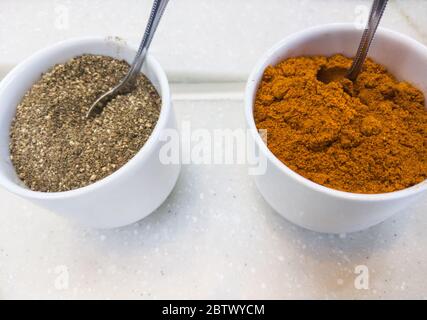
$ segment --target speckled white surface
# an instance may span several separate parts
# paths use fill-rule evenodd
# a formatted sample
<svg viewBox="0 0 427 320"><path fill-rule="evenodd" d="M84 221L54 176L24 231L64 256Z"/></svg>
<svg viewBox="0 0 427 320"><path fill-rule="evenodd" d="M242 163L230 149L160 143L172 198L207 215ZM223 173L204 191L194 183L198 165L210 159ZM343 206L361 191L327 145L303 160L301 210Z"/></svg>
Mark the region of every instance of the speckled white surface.
<svg viewBox="0 0 427 320"><path fill-rule="evenodd" d="M208 166L186 165L173 193L162 207L142 222L117 230L101 231L84 228L0 190L0 299L29 298L275 298L427 298L427 201L426 197L394 218L363 232L338 236L323 235L300 229L281 218L261 198L244 166ZM207 82L203 85L173 85L175 107L179 122L190 119L193 128L244 128L243 105L241 95L242 83L260 54L282 37L311 25L330 22L352 21L357 17L356 9L368 1L311 0L301 1L279 0L176 0L171 3L153 47L154 54L159 57L173 82ZM130 0L126 1L110 0L75 1L43 0L1 0L0 5L0 76L33 51L60 40L83 35L117 35L137 42L150 1ZM426 0L391 1L383 24L427 43ZM369 271L369 290L355 289L356 266L366 266ZM57 21L58 17L64 10L68 12L68 28ZM233 84L212 84L211 81L237 82Z"/></svg>
<svg viewBox="0 0 427 320"><path fill-rule="evenodd" d="M141 222L121 229L105 231L87 229L40 209L1 190L0 239L0 298L270 298L427 298L427 253L425 249L427 242L427 201L426 196L415 206L380 225L359 233L337 236L324 235L300 229L277 215L260 196L244 166L205 166L189 165L184 167L175 191L161 208ZM192 118L193 128L238 128L244 126L241 101L224 101L186 102L175 102L179 121ZM357 265L366 265L369 271L369 290L355 289L354 282L357 276L354 272ZM69 280L66 286L60 285L65 274Z"/></svg>
<svg viewBox="0 0 427 320"><path fill-rule="evenodd" d="M369 8L370 0L184 0L171 0L153 43L152 50L165 68L171 81L244 81L254 63L265 50L284 37L292 33L314 25L338 22L359 22ZM36 50L58 41L72 37L89 36L118 36L138 44L142 33L152 0L20 0L0 0L0 74ZM427 0L390 0L382 25L409 35L427 44L427 20L424 15L427 10Z"/></svg>

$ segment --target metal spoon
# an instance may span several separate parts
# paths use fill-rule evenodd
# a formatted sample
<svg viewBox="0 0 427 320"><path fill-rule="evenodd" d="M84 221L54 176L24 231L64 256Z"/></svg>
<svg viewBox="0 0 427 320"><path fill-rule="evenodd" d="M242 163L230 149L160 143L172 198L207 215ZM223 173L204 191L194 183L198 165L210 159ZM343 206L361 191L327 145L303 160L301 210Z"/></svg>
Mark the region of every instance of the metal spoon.
<svg viewBox="0 0 427 320"><path fill-rule="evenodd" d="M320 70L317 76L320 81L327 83L341 79L345 77L354 82L362 70L362 67L365 61L371 44L376 32L386 6L388 0L374 0L370 13L368 22L363 34L361 40L357 53L349 70L342 68L334 67L336 68L322 69Z"/></svg>
<svg viewBox="0 0 427 320"><path fill-rule="evenodd" d="M153 6L151 12L144 35L137 53L131 66L126 76L121 80L119 84L107 92L101 95L92 105L87 113L86 117L88 118L96 112L101 112L106 103L118 95L131 91L135 83L136 77L140 72L140 70L145 60L147 52L149 48L164 11L169 1L170 0L154 0Z"/></svg>

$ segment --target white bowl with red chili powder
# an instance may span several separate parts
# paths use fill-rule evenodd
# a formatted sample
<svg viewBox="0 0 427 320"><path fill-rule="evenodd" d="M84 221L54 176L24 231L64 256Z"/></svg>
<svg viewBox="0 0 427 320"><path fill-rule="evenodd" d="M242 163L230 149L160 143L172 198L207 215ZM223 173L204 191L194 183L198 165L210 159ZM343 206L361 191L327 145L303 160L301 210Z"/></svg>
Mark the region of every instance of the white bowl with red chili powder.
<svg viewBox="0 0 427 320"><path fill-rule="evenodd" d="M348 67L356 51L362 32L350 24L332 24L311 28L295 34L281 41L263 56L250 75L247 83L245 95L245 109L247 124L251 132L257 149L267 160L266 173L255 176L256 185L269 204L280 214L297 225L314 231L330 233L342 233L358 231L380 223L394 214L410 206L419 196L426 196L427 186L426 175L427 121L425 98L427 94L427 48L411 38L386 29L379 29L369 53L370 60L366 62L364 70L356 81L324 84L317 80L316 72L324 67ZM268 130L266 143L260 136L258 129Z"/></svg>
<svg viewBox="0 0 427 320"><path fill-rule="evenodd" d="M34 54L11 71L0 83L0 185L14 193L54 212L75 220L85 225L98 228L110 228L122 226L138 221L151 213L162 204L172 190L179 176L180 164L164 164L159 157L160 150L166 142L161 135L168 129L176 130L176 123L171 101L169 84L165 73L158 62L149 54L146 59L134 90L109 102L102 113L94 118L85 119L81 100L86 99L88 109L92 99L115 84L126 72L136 53L123 40L110 38L84 38L64 41ZM72 89L77 93L81 90L86 95L79 96ZM81 128L81 134L73 126ZM61 84L68 90L62 91ZM41 97L39 102L36 93Z"/></svg>

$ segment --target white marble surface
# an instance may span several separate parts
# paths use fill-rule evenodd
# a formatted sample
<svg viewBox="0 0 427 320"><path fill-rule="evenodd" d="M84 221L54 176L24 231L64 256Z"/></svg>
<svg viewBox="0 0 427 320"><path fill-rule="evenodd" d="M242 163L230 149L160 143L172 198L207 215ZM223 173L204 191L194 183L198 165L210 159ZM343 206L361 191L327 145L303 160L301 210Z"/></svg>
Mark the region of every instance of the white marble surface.
<svg viewBox="0 0 427 320"><path fill-rule="evenodd" d="M361 13L369 9L370 0L185 0L171 0L153 43L153 51L167 71L170 79L174 82L189 81L194 82L205 81L244 81L252 66L262 53L279 40L292 33L313 25L338 22L360 22ZM139 43L152 0L0 0L0 74L36 50L58 41L72 37L91 36L119 36L133 43ZM390 0L382 25L409 35L427 44L427 20L425 16L427 9L427 0Z"/></svg>
<svg viewBox="0 0 427 320"><path fill-rule="evenodd" d="M364 232L337 236L317 234L294 226L275 213L261 197L248 174L245 166L208 166L189 165L184 167L178 183L173 193L164 205L152 215L136 224L116 230L102 231L87 229L36 207L0 190L0 298L177 298L181 299L206 298L427 298L427 253L425 249L427 242L427 197L423 198L417 205L389 220ZM244 126L241 101L182 101L175 103L179 121L191 119L193 128L239 128ZM358 265L365 265L369 271L369 290L355 289L354 282L357 276L354 272Z"/></svg>
<svg viewBox="0 0 427 320"><path fill-rule="evenodd" d="M0 190L0 299L25 298L287 298L427 298L427 209L427 197L394 218L363 232L338 236L323 235L300 229L277 215L260 196L244 166L208 166L186 165L174 192L161 208L139 223L118 230L101 231L84 228ZM311 0L172 0L152 49L172 79L176 113L179 120L191 120L192 126L211 129L244 127L242 96L243 81L260 54L282 37L309 26L331 22L356 21L358 5L367 5L369 1ZM95 35L117 35L137 43L150 1L85 0L0 0L0 77L14 65L34 51L54 42L76 36ZM384 21L385 26L409 35L427 44L427 0L391 0ZM356 289L354 282L357 276L354 271L357 266L366 266L369 271L369 290Z"/></svg>

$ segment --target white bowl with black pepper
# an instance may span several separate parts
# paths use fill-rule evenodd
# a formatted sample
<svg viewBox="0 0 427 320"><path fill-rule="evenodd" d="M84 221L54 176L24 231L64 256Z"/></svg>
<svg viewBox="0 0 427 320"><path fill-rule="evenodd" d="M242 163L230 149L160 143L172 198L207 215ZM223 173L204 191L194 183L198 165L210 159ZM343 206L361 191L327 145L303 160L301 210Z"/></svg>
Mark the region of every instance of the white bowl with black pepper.
<svg viewBox="0 0 427 320"><path fill-rule="evenodd" d="M36 53L15 67L0 83L0 185L11 192L50 210L88 226L98 228L112 228L127 225L142 219L157 209L165 200L174 188L180 172L180 163L164 163L158 154L167 141L162 138L165 130L177 130L168 81L165 73L153 56L148 55L141 71L151 81L161 98L161 106L157 122L148 139L139 151L126 163L116 171L98 181L83 187L61 192L43 192L30 190L19 178L11 160L10 147L10 129L18 106L26 93L41 76L55 65L65 63L71 59L84 54L108 56L131 63L135 55L136 50L130 47L122 40L110 38L85 38L64 41Z"/></svg>
<svg viewBox="0 0 427 320"><path fill-rule="evenodd" d="M285 218L302 227L315 231L329 233L344 233L362 230L382 222L396 213L407 208L415 201L427 194L427 180L402 190L387 193L367 194L339 191L316 183L295 172L282 162L270 151L257 130L254 115L254 107L257 91L266 68L291 57L310 56L316 55L329 56L340 53L346 56L354 55L362 32L355 28L353 24L330 24L314 27L294 34L279 42L264 55L251 72L246 86L245 99L245 111L247 127L253 132L253 141L258 152L267 161L266 173L254 176L259 191L270 205ZM369 54L375 61L384 65L399 79L408 81L415 85L427 96L427 48L413 39L393 31L380 28L378 31Z"/></svg>

